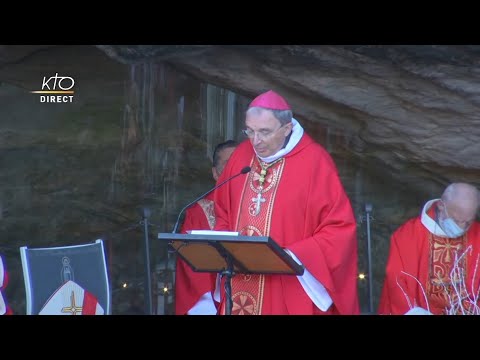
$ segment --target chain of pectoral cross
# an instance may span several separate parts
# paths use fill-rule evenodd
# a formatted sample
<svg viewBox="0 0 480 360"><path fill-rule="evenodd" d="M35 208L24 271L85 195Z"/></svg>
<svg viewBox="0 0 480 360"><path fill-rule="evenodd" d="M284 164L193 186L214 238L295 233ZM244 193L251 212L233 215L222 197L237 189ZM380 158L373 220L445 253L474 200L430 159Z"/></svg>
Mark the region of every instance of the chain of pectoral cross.
<svg viewBox="0 0 480 360"><path fill-rule="evenodd" d="M253 198L252 197L252 202L256 203L255 212L255 216L259 214L260 212L261 203L265 202L267 200L266 199L262 197L263 187L265 180L266 180L267 170L279 161L282 159L280 158L275 161L269 164L264 163L259 160L259 163L261 167L259 182L259 191L257 196Z"/></svg>

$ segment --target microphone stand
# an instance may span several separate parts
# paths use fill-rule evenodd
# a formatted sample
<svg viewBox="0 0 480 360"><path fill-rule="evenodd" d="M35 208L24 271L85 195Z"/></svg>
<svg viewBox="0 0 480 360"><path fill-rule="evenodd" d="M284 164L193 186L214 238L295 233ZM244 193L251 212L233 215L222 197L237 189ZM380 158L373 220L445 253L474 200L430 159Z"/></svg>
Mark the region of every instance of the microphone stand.
<svg viewBox="0 0 480 360"><path fill-rule="evenodd" d="M145 280L144 278L145 286L144 285L145 293L145 313L148 315L152 315L152 310L151 287L151 281L150 258L149 248L148 222L148 218L150 215L150 210L146 206L143 210L144 237L144 252L145 274Z"/></svg>
<svg viewBox="0 0 480 360"><path fill-rule="evenodd" d="M368 203L365 206L367 226L367 248L368 270L368 280L369 302L369 311L372 315L374 310L373 301L373 283L372 260L371 240L370 223L370 214L373 208L372 204Z"/></svg>
<svg viewBox="0 0 480 360"><path fill-rule="evenodd" d="M222 254L226 261L227 265L227 269L223 270L221 274L222 277L226 276L225 282L226 304L225 315L231 315L233 305L231 290L231 280L233 276L233 261L230 255L226 253L220 249L218 249ZM188 204L180 211L173 229L172 233L176 233L179 225L181 216L184 212L187 209L206 196L226 183L239 176L247 173L251 171L251 167L245 166L240 172L233 176L228 178L217 185Z"/></svg>
<svg viewBox="0 0 480 360"><path fill-rule="evenodd" d="M227 265L227 268L221 272L221 278L225 277L225 283L224 283L226 303L225 311L225 315L231 315L233 307L231 281L234 274L233 260L231 256L224 248L220 246L221 247L216 247L217 250L225 260Z"/></svg>
<svg viewBox="0 0 480 360"><path fill-rule="evenodd" d="M243 174L245 174L251 171L251 168L248 166L242 169L239 173L225 180L219 184L215 186L205 193L198 197L193 201L188 204L183 208L180 211L173 229L172 233L176 233L180 222L181 215L183 215L184 211L195 204L195 203L226 183L239 176Z"/></svg>

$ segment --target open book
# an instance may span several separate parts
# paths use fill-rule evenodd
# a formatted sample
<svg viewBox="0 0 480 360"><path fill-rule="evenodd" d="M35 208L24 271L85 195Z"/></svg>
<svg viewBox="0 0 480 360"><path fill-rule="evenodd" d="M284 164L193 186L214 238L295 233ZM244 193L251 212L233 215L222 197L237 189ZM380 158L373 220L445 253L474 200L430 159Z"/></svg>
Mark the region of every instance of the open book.
<svg viewBox="0 0 480 360"><path fill-rule="evenodd" d="M204 230L192 230L186 232L192 235L225 235L238 236L239 232L224 231Z"/></svg>

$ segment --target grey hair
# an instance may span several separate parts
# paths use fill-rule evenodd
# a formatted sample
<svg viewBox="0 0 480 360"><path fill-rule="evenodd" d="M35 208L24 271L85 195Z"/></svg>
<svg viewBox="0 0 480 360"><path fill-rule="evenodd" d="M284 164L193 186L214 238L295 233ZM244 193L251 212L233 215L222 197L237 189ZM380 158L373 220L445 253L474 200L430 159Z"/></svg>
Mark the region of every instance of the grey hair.
<svg viewBox="0 0 480 360"><path fill-rule="evenodd" d="M268 111L272 112L273 116L280 121L280 122L282 126L291 122L293 117L293 114L291 110L277 110L260 107L252 107L247 110L246 114L249 115L257 115L264 111Z"/></svg>
<svg viewBox="0 0 480 360"><path fill-rule="evenodd" d="M471 196L476 196L477 200L477 208L480 207L480 191L474 186L470 184L466 183L453 183L447 186L444 191L441 198L445 202L450 202L458 196L464 196L467 194L471 194Z"/></svg>
<svg viewBox="0 0 480 360"><path fill-rule="evenodd" d="M441 198L444 202L449 202L454 198L455 188L455 184L453 183L449 185L448 185L444 191Z"/></svg>

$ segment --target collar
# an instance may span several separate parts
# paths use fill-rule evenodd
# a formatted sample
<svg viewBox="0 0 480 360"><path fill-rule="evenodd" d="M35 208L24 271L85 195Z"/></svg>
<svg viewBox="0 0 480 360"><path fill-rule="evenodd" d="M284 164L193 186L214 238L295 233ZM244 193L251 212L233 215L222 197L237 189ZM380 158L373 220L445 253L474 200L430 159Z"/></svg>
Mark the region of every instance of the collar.
<svg viewBox="0 0 480 360"><path fill-rule="evenodd" d="M429 201L424 205L421 216L421 222L425 227L426 229L432 233L437 236L444 237L448 237L438 224L428 213L428 212L435 203L441 199L434 199Z"/></svg>

